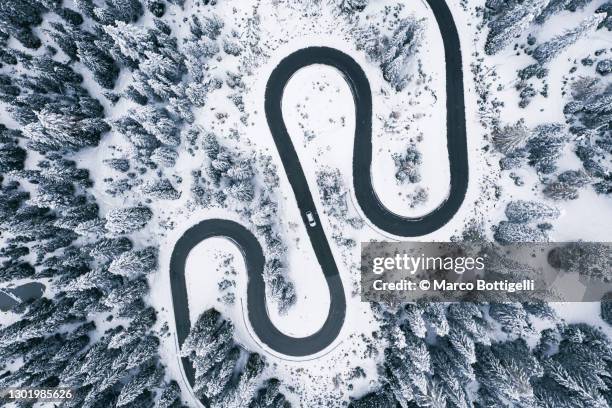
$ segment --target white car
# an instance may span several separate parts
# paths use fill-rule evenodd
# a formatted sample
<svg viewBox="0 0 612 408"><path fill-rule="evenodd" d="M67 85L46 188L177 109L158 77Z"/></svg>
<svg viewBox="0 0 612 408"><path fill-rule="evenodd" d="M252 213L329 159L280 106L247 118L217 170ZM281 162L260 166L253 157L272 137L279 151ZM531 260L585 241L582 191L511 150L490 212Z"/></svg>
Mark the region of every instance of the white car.
<svg viewBox="0 0 612 408"><path fill-rule="evenodd" d="M306 217L308 221L309 225L309 226L313 227L317 225L316 221L312 212L313 211L307 211L306 213Z"/></svg>

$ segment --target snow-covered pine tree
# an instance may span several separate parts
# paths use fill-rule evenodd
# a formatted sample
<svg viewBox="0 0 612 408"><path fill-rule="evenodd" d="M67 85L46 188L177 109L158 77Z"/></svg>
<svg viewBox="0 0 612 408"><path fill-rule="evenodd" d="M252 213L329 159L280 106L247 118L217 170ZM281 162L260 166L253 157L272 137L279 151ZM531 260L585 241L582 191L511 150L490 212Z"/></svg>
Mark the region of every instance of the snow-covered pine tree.
<svg viewBox="0 0 612 408"><path fill-rule="evenodd" d="M536 47L532 55L539 63L543 65L549 62L567 48L594 29L603 21L605 17L603 14L598 13L584 19L577 27L571 29L560 35L555 37L548 41Z"/></svg>
<svg viewBox="0 0 612 408"><path fill-rule="evenodd" d="M502 5L493 11L493 17L488 24L489 30L485 45L485 52L489 55L493 55L500 51L521 35L532 22L541 12L547 4L548 0L536 0L529 2L497 2Z"/></svg>
<svg viewBox="0 0 612 408"><path fill-rule="evenodd" d="M146 195L152 198L160 199L165 200L175 200L180 199L181 193L175 189L171 182L165 178L160 179L149 180L143 183L141 187L141 191Z"/></svg>
<svg viewBox="0 0 612 408"><path fill-rule="evenodd" d="M108 269L112 273L125 276L131 278L149 273L157 268L157 264L158 248L151 246L138 250L131 250L123 253L117 258L113 260Z"/></svg>
<svg viewBox="0 0 612 408"><path fill-rule="evenodd" d="M109 211L106 216L106 229L111 233L117 235L128 234L143 229L151 219L153 215L152 211L147 206L134 206L136 207L116 208Z"/></svg>
<svg viewBox="0 0 612 408"><path fill-rule="evenodd" d="M548 220L557 218L560 214L559 210L539 202L522 200L513 200L508 203L505 210L505 214L510 222L519 223L527 223L537 221Z"/></svg>

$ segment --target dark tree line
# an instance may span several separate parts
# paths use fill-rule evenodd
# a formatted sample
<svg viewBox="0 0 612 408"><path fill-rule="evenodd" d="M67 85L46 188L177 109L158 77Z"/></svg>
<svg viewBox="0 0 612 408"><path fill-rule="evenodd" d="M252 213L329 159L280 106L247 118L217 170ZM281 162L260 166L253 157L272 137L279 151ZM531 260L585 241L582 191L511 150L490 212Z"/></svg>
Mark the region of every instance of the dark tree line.
<svg viewBox="0 0 612 408"><path fill-rule="evenodd" d="M609 373L612 369L611 341L600 330L588 325L559 323L543 331L535 348L529 347L524 337L531 329L529 316L550 317L551 313L547 306L515 303L480 305L465 302L446 305L434 303L420 305L408 304L393 313L380 309L383 335L387 346L384 350L384 359L379 368L382 374L382 383L379 389L351 403L351 407L364 408L399 406L406 407L457 407L490 406L553 407L577 406L584 407L607 407L612 401ZM496 340L491 335L491 322L500 323L505 330L513 330L515 336L505 340ZM475 380L479 385L475 393L471 386Z"/></svg>
<svg viewBox="0 0 612 408"><path fill-rule="evenodd" d="M157 319L156 312L143 301L149 286L143 276L157 269L157 249L153 247L139 248L125 235L145 227L152 217L151 211L143 206L113 209L103 218L89 189L92 185L88 172L68 157L71 153L87 147L94 147L110 128L104 120L103 106L82 87L83 78L71 68L71 62L80 61L90 70L102 87L111 88L118 73L109 36L96 25L122 20L132 21L142 13L139 1L110 1L99 7L90 1L80 0L75 3L85 15L94 20L92 33L81 28L83 18L78 12L61 7L61 1L2 2L0 6L0 44L1 48L0 99L21 130L12 130L0 124L0 229L2 233L0 280L4 282L26 278L33 280L43 279L56 295L52 298L43 297L16 305L11 312L19 315L19 321L0 327L0 381L2 388L13 386L51 387L68 386L76 389L75 398L63 406L180 406L177 384L164 382L164 368L157 355L159 342L152 328ZM64 21L51 24L50 37L70 59L68 63L61 62L48 52L33 55L7 47L7 35L13 36L27 47L37 48L41 42L32 34L31 27L41 22L41 13L55 12ZM26 149L38 152L37 159L25 167ZM107 330L96 327L105 317Z"/></svg>

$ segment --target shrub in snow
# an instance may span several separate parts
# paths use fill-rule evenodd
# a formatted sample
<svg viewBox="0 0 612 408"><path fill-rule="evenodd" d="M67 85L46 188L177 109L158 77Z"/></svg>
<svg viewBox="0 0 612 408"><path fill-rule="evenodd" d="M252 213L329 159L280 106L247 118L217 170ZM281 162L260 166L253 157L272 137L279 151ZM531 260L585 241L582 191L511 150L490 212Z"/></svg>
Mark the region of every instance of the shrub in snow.
<svg viewBox="0 0 612 408"><path fill-rule="evenodd" d="M152 161L160 166L165 167L173 167L176 163L178 157L178 153L173 149L165 146L161 146L153 151L150 157L151 161Z"/></svg>
<svg viewBox="0 0 612 408"><path fill-rule="evenodd" d="M546 234L539 230L530 226L523 224L514 223L506 221L500 222L495 231L494 236L495 240L501 244L505 244L529 242L546 242L547 238Z"/></svg>
<svg viewBox="0 0 612 408"><path fill-rule="evenodd" d="M548 74L548 69L537 63L528 66L518 71L518 76L520 79L525 81L534 77L540 79L545 78Z"/></svg>
<svg viewBox="0 0 612 408"><path fill-rule="evenodd" d="M508 204L505 211L506 216L510 222L521 223L526 223L539 220L552 219L556 218L560 215L558 210L544 204L533 201L516 200L509 203Z"/></svg>
<svg viewBox="0 0 612 408"><path fill-rule="evenodd" d="M578 189L586 185L591 181L591 178L588 174L581 170L568 170L558 175L556 181L553 181L547 184L543 191L546 196L556 200L572 200L579 197Z"/></svg>
<svg viewBox="0 0 612 408"><path fill-rule="evenodd" d="M110 210L106 217L106 229L113 234L128 234L142 229L151 220L153 213L149 208L144 206L135 206L137 207L119 208Z"/></svg>
<svg viewBox="0 0 612 408"><path fill-rule="evenodd" d="M426 189L421 187L417 187L414 192L407 195L408 200L408 204L410 208L414 208L419 206L427 202L429 196Z"/></svg>
<svg viewBox="0 0 612 408"><path fill-rule="evenodd" d="M367 5L369 0L335 0L338 7L344 12L349 12L347 13L356 12L360 12L365 9Z"/></svg>
<svg viewBox="0 0 612 408"><path fill-rule="evenodd" d="M328 214L343 220L348 213L348 207L346 195L346 190L343 184L341 175L339 169L331 169L331 168L317 172L317 183L320 193L322 201Z"/></svg>
<svg viewBox="0 0 612 408"><path fill-rule="evenodd" d="M128 171L130 167L129 160L127 159L122 159L119 158L115 159L107 159L103 160L103 163L115 170L122 172L126 172Z"/></svg>
<svg viewBox="0 0 612 408"><path fill-rule="evenodd" d="M610 74L612 71L612 59L606 59L598 62L596 66L596 72L597 72L603 76Z"/></svg>
<svg viewBox="0 0 612 408"><path fill-rule="evenodd" d="M548 197L554 200L573 200L579 198L579 193L577 189L573 186L569 184L557 181L546 184L546 186L543 190L543 193Z"/></svg>
<svg viewBox="0 0 612 408"><path fill-rule="evenodd" d="M146 195L153 198L160 199L171 200L175 200L180 199L181 193L175 189L169 180L164 178L164 179L146 181L141 187L141 191Z"/></svg>
<svg viewBox="0 0 612 408"><path fill-rule="evenodd" d="M596 13L605 13L605 18L600 24L598 28L600 28L605 27L608 31L612 31L612 1L607 1L599 7L596 11Z"/></svg>
<svg viewBox="0 0 612 408"><path fill-rule="evenodd" d="M238 42L229 40L224 40L223 43L223 49L225 53L231 55L235 56L239 56L242 52L242 48Z"/></svg>
<svg viewBox="0 0 612 408"><path fill-rule="evenodd" d="M395 163L396 169L397 171L395 175L396 179L401 183L405 182L412 183L418 183L421 179L419 167L422 162L422 156L415 146L409 146L404 155L394 154L392 157Z"/></svg>

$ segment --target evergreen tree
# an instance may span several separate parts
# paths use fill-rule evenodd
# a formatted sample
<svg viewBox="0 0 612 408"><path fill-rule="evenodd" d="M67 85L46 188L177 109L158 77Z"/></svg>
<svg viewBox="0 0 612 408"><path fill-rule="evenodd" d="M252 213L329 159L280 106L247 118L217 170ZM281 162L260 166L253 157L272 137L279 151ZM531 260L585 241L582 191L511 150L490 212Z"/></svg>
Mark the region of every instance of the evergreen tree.
<svg viewBox="0 0 612 408"><path fill-rule="evenodd" d="M502 128L498 127L495 127L493 133L493 143L499 151L506 155L514 153L519 149L525 146L525 144L530 137L531 133L524 123L524 120L520 120L512 125L507 125Z"/></svg>
<svg viewBox="0 0 612 408"><path fill-rule="evenodd" d="M243 203L247 203L251 202L254 198L255 193L253 184L249 181L239 181L229 186L226 190L227 195L234 198Z"/></svg>
<svg viewBox="0 0 612 408"><path fill-rule="evenodd" d="M171 146L177 146L180 142L179 134L174 121L170 116L167 110L148 105L130 111L130 116L138 120L143 128L149 133L156 137L161 143Z"/></svg>
<svg viewBox="0 0 612 408"><path fill-rule="evenodd" d="M105 5L102 7L97 7L93 9L93 13L100 23L107 25L112 25L118 20L127 23L136 21L143 13L142 3L138 0L105 0Z"/></svg>
<svg viewBox="0 0 612 408"><path fill-rule="evenodd" d="M117 208L110 210L106 217L106 229L110 232L117 235L128 234L142 229L151 219L153 215L152 211L148 207L142 206L135 206L137 207Z"/></svg>
<svg viewBox="0 0 612 408"><path fill-rule="evenodd" d="M96 40L96 36L85 31L79 31L77 35L74 31L72 35L75 37L76 55L79 59L93 74L95 79L103 88L112 89L119 73L119 70L110 54L103 49L105 48L100 48Z"/></svg>
<svg viewBox="0 0 612 408"><path fill-rule="evenodd" d="M23 170L26 156L26 151L20 147L15 139L10 136L11 132L4 125L0 124L0 173L6 173L17 170Z"/></svg>
<svg viewBox="0 0 612 408"><path fill-rule="evenodd" d="M489 55L495 54L505 48L509 43L522 34L535 18L543 10L547 3L547 0L537 0L530 2L497 2L501 5L493 10L494 16L488 24L489 30L485 45L485 52ZM490 6L491 1L486 4Z"/></svg>
<svg viewBox="0 0 612 408"><path fill-rule="evenodd" d="M112 261L109 267L109 272L131 278L149 273L157 268L157 261L158 251L156 247L149 246L141 250L133 250L122 253L119 257Z"/></svg>
<svg viewBox="0 0 612 408"><path fill-rule="evenodd" d="M601 314L601 318L608 324L612 326L612 292L609 292L605 294L601 300L601 306L600 304Z"/></svg>
<svg viewBox="0 0 612 408"><path fill-rule="evenodd" d="M390 38L385 38L383 42L384 51L382 52L381 67L384 77L398 92L407 86L408 74L405 68L409 63L422 41L424 29L424 25L422 20L418 21L413 18L407 18L398 22L397 27Z"/></svg>
<svg viewBox="0 0 612 408"><path fill-rule="evenodd" d="M159 344L159 339L154 336L148 336L139 341L135 348L131 351L126 364L123 370L130 370L134 368L138 367L148 362L152 359L154 359L157 355Z"/></svg>
<svg viewBox="0 0 612 408"><path fill-rule="evenodd" d="M558 210L539 202L520 200L516 200L508 203L506 207L505 214L510 222L519 223L526 223L530 222L557 218L560 214Z"/></svg>
<svg viewBox="0 0 612 408"><path fill-rule="evenodd" d="M12 36L28 48L38 48L41 44L40 40L31 32L31 27L38 25L42 22L41 14L46 11L45 7L39 2L31 0L5 0L0 7L0 32Z"/></svg>
<svg viewBox="0 0 612 408"><path fill-rule="evenodd" d="M514 223L506 221L500 222L495 231L494 236L496 241L503 245L514 243L533 242L547 242L547 237L545 233L528 225Z"/></svg>
<svg viewBox="0 0 612 408"><path fill-rule="evenodd" d="M548 261L553 267L570 272L577 272L581 275L588 278L608 282L612 277L611 266L612 248L609 244L600 243L576 242L567 244L554 248L548 255Z"/></svg>
<svg viewBox="0 0 612 408"><path fill-rule="evenodd" d="M163 377L163 368L154 364L151 364L138 372L128 383L124 385L117 400L117 407L127 406L134 402L142 394L152 390L158 385Z"/></svg>
<svg viewBox="0 0 612 408"><path fill-rule="evenodd" d="M539 45L534 51L532 55L540 64L546 64L568 47L584 36L590 31L598 26L605 18L603 14L596 14L586 18L575 28L568 30L564 33L546 42Z"/></svg>
<svg viewBox="0 0 612 408"><path fill-rule="evenodd" d="M181 194L180 192L176 190L169 180L164 178L165 179L158 179L146 181L142 186L141 189L142 192L150 197L158 199L169 200L176 200L180 198Z"/></svg>
<svg viewBox="0 0 612 408"><path fill-rule="evenodd" d="M163 408L178 408L180 405L180 388L176 381L172 381L164 386L163 390L160 395L160 397L156 403L156 407Z"/></svg>
<svg viewBox="0 0 612 408"><path fill-rule="evenodd" d="M538 172L545 174L553 173L556 169L556 161L561 155L562 150L567 140L566 135L563 134L561 126L557 124L548 124L546 125L541 125L536 128L536 135L528 141L527 146L529 153L529 164L535 167Z"/></svg>

